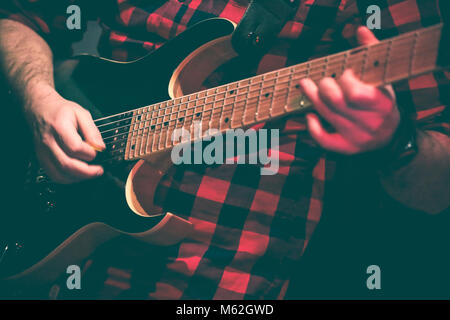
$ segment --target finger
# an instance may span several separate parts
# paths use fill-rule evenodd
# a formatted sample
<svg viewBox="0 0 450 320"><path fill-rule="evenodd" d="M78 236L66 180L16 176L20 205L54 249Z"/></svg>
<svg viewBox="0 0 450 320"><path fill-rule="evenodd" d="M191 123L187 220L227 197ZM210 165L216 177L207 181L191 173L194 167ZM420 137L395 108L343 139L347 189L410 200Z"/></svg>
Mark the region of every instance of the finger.
<svg viewBox="0 0 450 320"><path fill-rule="evenodd" d="M308 79L303 79L300 83L302 89L308 98L313 104L318 113L326 120L332 125L336 128L339 133L347 135L354 135L356 131L360 131L359 130L356 125L351 121L343 116L336 112L326 104L322 100L319 95L319 89L312 80Z"/></svg>
<svg viewBox="0 0 450 320"><path fill-rule="evenodd" d="M319 85L319 94L321 99L325 102L328 107L351 121L362 130L370 131L372 133L380 127L384 119L376 112L372 110L360 110L356 108L349 107L350 104L348 103L340 86L333 78L324 78ZM359 83L354 85L356 86L360 84Z"/></svg>
<svg viewBox="0 0 450 320"><path fill-rule="evenodd" d="M307 122L308 126L308 130L312 138L323 148L330 151L349 155L357 153L360 149L344 138L341 134L337 133L330 133L325 130L322 125L319 118L314 114L311 113L306 115Z"/></svg>
<svg viewBox="0 0 450 320"><path fill-rule="evenodd" d="M358 42L361 45L369 45L374 44L379 42L379 41L375 36L372 31L370 31L367 27L363 26L360 26L357 30L356 35Z"/></svg>
<svg viewBox="0 0 450 320"><path fill-rule="evenodd" d="M320 81L318 88L319 95L322 100L330 109L346 118L353 120L357 119L360 115L360 111L353 108L349 108L346 99L342 90L336 80L331 78L325 78Z"/></svg>
<svg viewBox="0 0 450 320"><path fill-rule="evenodd" d="M51 148L55 143L56 146L57 142L52 137L48 137L43 144L40 140L36 145L36 153L39 161L45 172L51 179L54 182L62 184L67 184L72 183L77 181L69 174L59 169L57 164L57 160L52 151Z"/></svg>
<svg viewBox="0 0 450 320"><path fill-rule="evenodd" d="M86 161L92 161L96 156L96 151L88 143L84 142L75 127L73 123L68 122L62 123L55 127L55 135L58 140L59 144L66 154L73 158Z"/></svg>
<svg viewBox="0 0 450 320"><path fill-rule="evenodd" d="M78 123L78 127L85 141L98 151L103 151L106 147L104 143L100 132L94 122L90 113L84 109L81 108L76 110L77 119Z"/></svg>
<svg viewBox="0 0 450 320"><path fill-rule="evenodd" d="M40 147L36 149L36 153L40 164L43 168L46 174L53 182L61 184L66 184L73 183L72 178L71 178L58 170L52 160L54 157L50 154L50 150L45 148L40 148Z"/></svg>
<svg viewBox="0 0 450 320"><path fill-rule="evenodd" d="M393 103L391 98L374 86L366 84L357 78L351 69L347 69L339 79L338 82L348 104L355 109L366 110L375 110L383 112L388 112L392 106Z"/></svg>
<svg viewBox="0 0 450 320"><path fill-rule="evenodd" d="M59 172L64 174L65 176L70 175L70 177L76 179L81 180L94 178L102 175L104 171L102 167L97 165L90 165L83 161L77 159L71 158L67 155L64 152L55 141L49 146L55 161L54 162Z"/></svg>

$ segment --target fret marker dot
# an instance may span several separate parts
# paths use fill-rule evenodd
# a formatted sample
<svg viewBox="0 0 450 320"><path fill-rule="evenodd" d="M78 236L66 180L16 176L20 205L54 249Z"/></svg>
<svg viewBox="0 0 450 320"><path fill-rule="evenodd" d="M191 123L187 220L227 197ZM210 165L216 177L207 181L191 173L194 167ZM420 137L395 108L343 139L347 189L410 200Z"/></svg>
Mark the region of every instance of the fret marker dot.
<svg viewBox="0 0 450 320"><path fill-rule="evenodd" d="M379 61L378 60L374 62L374 66L377 67L379 65Z"/></svg>
<svg viewBox="0 0 450 320"><path fill-rule="evenodd" d="M270 93L266 93L265 96L267 99L270 95Z"/></svg>
<svg viewBox="0 0 450 320"><path fill-rule="evenodd" d="M223 122L228 123L229 119L228 117L223 120L225 121Z"/></svg>
<svg viewBox="0 0 450 320"><path fill-rule="evenodd" d="M336 76L336 73L334 73L330 76L333 78L337 77Z"/></svg>
<svg viewBox="0 0 450 320"><path fill-rule="evenodd" d="M300 85L298 84L296 84L295 87L296 89L300 89Z"/></svg>

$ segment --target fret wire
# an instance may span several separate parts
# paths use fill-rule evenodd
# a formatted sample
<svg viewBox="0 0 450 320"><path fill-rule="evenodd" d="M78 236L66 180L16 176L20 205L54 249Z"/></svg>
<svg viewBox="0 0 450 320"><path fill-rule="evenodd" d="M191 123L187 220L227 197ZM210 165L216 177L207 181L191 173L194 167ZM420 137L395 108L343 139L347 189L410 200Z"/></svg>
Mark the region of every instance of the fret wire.
<svg viewBox="0 0 450 320"><path fill-rule="evenodd" d="M386 83L386 79L387 71L389 67L390 57L390 53L392 45L392 41L389 41L388 43L387 50L386 61L383 78L382 79L382 83Z"/></svg>
<svg viewBox="0 0 450 320"><path fill-rule="evenodd" d="M130 158L134 158L135 154L136 146L136 142L139 129L137 123L135 123L132 128L133 130L132 136L132 140L130 154Z"/></svg>
<svg viewBox="0 0 450 320"><path fill-rule="evenodd" d="M154 135L152 134L150 133L152 133L151 126L151 121L149 121L150 125L150 127L148 129L147 137L145 147L145 154L149 153L148 152L149 144L150 141L151 145L153 143L153 139ZM149 137L151 136L152 138Z"/></svg>
<svg viewBox="0 0 450 320"><path fill-rule="evenodd" d="M236 115L241 111L241 107L238 105L237 104L237 98L238 96L236 91L234 91L233 96L233 101L232 105L237 107L232 109L232 112L230 118L230 128L233 128L233 125L235 122ZM236 90L236 88L233 88L229 91L231 95L231 91Z"/></svg>
<svg viewBox="0 0 450 320"><path fill-rule="evenodd" d="M269 117L272 118L272 112L273 106L275 99L276 88L277 88L279 77L279 73L277 72L276 74L274 88L272 95L269 111Z"/></svg>
<svg viewBox="0 0 450 320"><path fill-rule="evenodd" d="M276 79L275 82L274 90L272 94L272 99L270 107L269 114L270 118L272 118L274 104L272 103L276 100L275 99L276 88L279 83L278 82L280 79L279 73L277 73L277 75L275 79Z"/></svg>
<svg viewBox="0 0 450 320"><path fill-rule="evenodd" d="M129 147L128 153L128 157L129 159L132 158L132 154L133 150L132 148L135 135L135 124L132 124L130 127L131 133L130 131L131 135L131 143Z"/></svg>
<svg viewBox="0 0 450 320"><path fill-rule="evenodd" d="M429 56L425 53L427 53L431 52L437 54L438 46L435 48L425 45L422 44L422 47L419 48L415 47L413 52L412 59L413 60L412 64L413 66L414 58L419 57L417 56L418 50L416 49L420 49L422 56ZM425 37L425 41L429 40L432 36L436 36L440 37L441 33L440 34L441 29L437 29L438 33L430 35L426 35L427 32L432 32L437 30L432 29L434 30L425 30L421 32L416 32L418 33L422 33L422 35L419 34L419 35L416 40L418 42L424 40ZM419 39L419 36L421 36L424 38ZM422 70L424 70L423 67Z"/></svg>
<svg viewBox="0 0 450 320"><path fill-rule="evenodd" d="M167 130L165 130L164 121L163 124L161 126L161 130L159 142L157 146L158 150L160 150L162 145L165 145L166 139Z"/></svg>
<svg viewBox="0 0 450 320"><path fill-rule="evenodd" d="M139 157L143 155L143 151L146 135L146 131L148 127L147 128L146 121L146 115L145 113L147 108L145 107L142 112L144 113L142 118L142 121L140 125L142 131L141 132L141 137L139 145L139 151L137 154L138 158Z"/></svg>
<svg viewBox="0 0 450 320"><path fill-rule="evenodd" d="M247 111L248 111L246 107L245 106L246 106L246 102L248 99L249 90L248 89L245 93L245 100L243 100L245 104L243 109L244 109L243 112L241 119L241 123L244 127L245 125L245 119L247 115Z"/></svg>
<svg viewBox="0 0 450 320"><path fill-rule="evenodd" d="M386 77L390 61L390 57L392 44L392 40L390 40L386 43L382 43L379 45L384 51L383 46L387 44L388 51L383 78L382 82L386 82ZM291 85L292 78L295 74L292 70L296 66L292 67L285 68L284 70L288 69L292 71L289 74L289 80L286 82L289 82L288 88L288 92L287 96L290 96L292 86ZM413 49L412 51L414 57L416 54L416 44L418 36L422 36L426 32L417 32L413 34L415 38L414 39ZM152 111L156 110L161 109L161 105L169 103L176 102L176 101L180 102L183 100L179 99L177 100L173 100L168 102L164 102L159 104L152 105L151 108ZM130 111L117 115L112 116L108 119L112 119L117 118L119 121L124 120L123 117L129 114L133 114L133 112ZM332 63L342 64L343 69L345 69L345 65L347 64L349 55L348 56L348 52L344 52L343 57L344 55L344 64L340 61ZM148 135L152 134L153 139L154 141L154 136L160 132L158 129L153 132L150 128L148 131ZM272 106L275 95L277 91L274 86L274 89L271 100L271 104L270 113L272 112ZM118 140L114 139L111 143L117 144L118 143L124 143L122 138ZM144 107L142 110L144 114L151 112L149 107ZM119 148L111 153L117 152L121 152L128 147L125 146L125 148ZM410 69L409 73L411 74L413 72L412 68L413 62L411 59L409 69ZM180 111L176 110L177 116L175 120L175 127L178 122L178 115ZM311 63L306 65L308 67L307 74L309 75L311 67ZM242 118L246 117L245 116L246 108L244 104ZM122 133L117 136L129 136L130 133ZM264 78L259 78L258 85L264 82ZM298 68L298 65L296 70L304 70L305 66ZM137 139L136 135L133 131L132 139ZM211 120L213 119L212 112L215 108L210 110L211 112ZM245 94L247 98L250 92L248 91ZM236 101L237 93L232 100ZM97 119L96 121L100 121L108 118ZM118 128L113 128L106 131L112 131ZM249 83L248 87L252 87L250 86L256 83ZM436 31L434 29L432 30L425 30L431 32ZM261 85L258 91L263 90ZM159 129L163 130L162 124L158 124L162 127ZM204 112L204 107L206 104L201 107ZM113 136L111 137L107 137L107 139L115 137ZM404 40L408 37L405 37L401 40ZM139 118L134 116L130 118ZM103 126L111 124L112 123L108 123ZM279 73L276 77L278 80ZM242 84L242 80L238 82ZM260 97L258 95L258 103ZM124 126L131 128L131 124L130 126ZM115 158L119 158L123 156L119 156ZM324 74L328 73L325 70ZM129 140L127 137L127 143ZM131 147L130 149L129 151L131 151ZM366 63L366 61L363 62ZM198 101L198 95L197 98ZM425 51L426 53L426 48ZM316 67L318 66L313 66ZM190 97L193 95L189 96ZM126 158L126 153L125 156Z"/></svg>
<svg viewBox="0 0 450 320"><path fill-rule="evenodd" d="M171 102L174 100L170 100L165 102L159 103L152 105L153 107L158 106L159 107L156 108L152 108L153 113L155 109L160 110L165 109L160 107L159 106L165 103ZM261 78L258 82L252 83L248 85L249 87L253 84L259 83L263 83L265 81L262 79ZM177 102L180 103L181 101L181 99L179 97L178 99L174 99L176 103ZM223 90L222 92L213 94L216 98L218 94L223 93L225 92ZM108 123L104 124L99 126L99 127L104 126L111 124L112 123ZM104 132L107 132L115 129L114 127L113 129L109 129ZM149 106L147 106L142 108L146 109L144 108L149 108ZM136 118L139 116L134 116L131 118ZM292 67L288 67L287 68L283 68L283 69L287 69ZM222 86L220 87L216 87L219 88L224 87ZM134 110L137 111L141 109L139 109ZM203 90L206 91L211 91L209 90ZM148 112L144 112L144 114L146 113ZM191 95L187 96L190 97ZM240 82L243 80L239 81ZM101 120L103 119L98 119Z"/></svg>
<svg viewBox="0 0 450 320"><path fill-rule="evenodd" d="M258 90L253 90L261 92L263 88L264 87L260 84L264 83L264 79L262 78L261 80L261 78L256 82L252 83L247 86L250 87L256 83L260 86ZM261 96L258 96L257 103L257 108L258 110L258 105L260 101ZM308 71L309 74L312 65L310 64L306 65L309 67L307 71ZM392 44L391 40L388 44L389 44L389 48L390 48ZM272 96L271 101L271 105L273 102L274 96ZM249 90L246 94L248 97L248 95L250 92ZM235 95L234 97L234 101L236 99L237 95ZM387 68L385 68L385 75L387 71ZM245 115L245 106L243 116ZM344 57L348 58L348 55ZM204 109L204 105L202 109L203 111ZM220 92L218 93L224 93L222 92L224 91ZM292 72L291 75L290 77L292 77ZM388 65L388 64L389 63L385 64ZM316 66L315 66L316 68L318 67ZM213 117L210 118L213 119ZM326 70L325 73L326 75ZM216 96L217 98L217 93ZM110 129L113 130L115 129Z"/></svg>
<svg viewBox="0 0 450 320"><path fill-rule="evenodd" d="M258 89L250 91L247 91L246 95L248 96L249 93L253 93L257 92L259 93L261 92L262 88L260 86ZM288 83L290 86L292 79L293 75L295 75L295 73L291 73L289 77L289 80L282 83ZM161 126L161 131L155 130L155 131L154 135L161 134L162 131L164 130L161 125L162 124L162 120L161 123L158 125ZM134 140L136 136L136 130L134 130L134 133L132 137ZM257 102L258 102L261 95L260 93L259 95L257 95ZM216 109L223 108L223 106L218 107L220 108L215 108L212 110ZM160 115L158 119L160 119L163 117L161 116ZM288 91L290 92L290 87L288 87ZM115 143L117 143L117 141L112 141ZM276 92L277 91L274 91L274 95ZM151 131L150 129L149 132ZM222 101L221 99L220 101Z"/></svg>
<svg viewBox="0 0 450 320"><path fill-rule="evenodd" d="M311 67L311 63L309 61L306 66L307 68L308 73L307 74L310 72ZM155 106L163 104L169 102L171 102L171 100L160 103L158 103L151 106ZM299 66L295 66L291 67L284 68L282 69L294 68ZM262 83L264 82L262 79L257 83ZM212 96L217 97L218 93L216 93ZM100 126L105 126L111 123L108 123ZM336 56L341 55L343 54L341 52L340 54L336 54ZM178 100L182 101L181 100L180 98L176 99L175 100L175 101ZM158 108L158 110L161 110L165 108L163 108ZM114 129L107 130L104 132L116 129L114 128ZM315 68L322 66L320 65L314 67L317 67ZM251 83L253 84L249 84L249 86L250 86L255 83ZM220 87L216 87L219 88L224 87L222 86ZM148 108L148 106L146 107L142 107L144 108ZM203 90L206 91L211 91L209 90ZM190 97L191 95L187 96ZM304 68L306 67L301 67ZM282 70L281 68L280 70ZM223 93L222 91L221 93ZM139 110L138 108L137 110ZM135 118L134 116L133 118ZM100 118L99 120L101 120Z"/></svg>
<svg viewBox="0 0 450 320"><path fill-rule="evenodd" d="M157 129L156 129L154 134L152 135L153 137L152 141L153 139L154 141L154 136L156 135L160 137L162 133L166 133L166 135L168 131L166 130L163 129L165 128L161 125L163 124L159 124ZM157 145L157 147L160 143L161 139L159 139L157 143L156 140L153 145ZM131 155L128 157L132 158L136 158L136 155L132 156ZM132 142L136 137L136 135L133 135ZM158 150L154 150L152 151L157 151L161 149L161 148L156 149ZM290 81L286 81L288 82L283 82L286 83L290 83ZM288 92L290 88L288 86ZM191 126L193 124L192 122ZM276 92L278 91L273 91ZM132 150L131 148L130 150ZM129 142L129 139L128 140Z"/></svg>
<svg viewBox="0 0 450 320"><path fill-rule="evenodd" d="M362 63L361 73L360 77L362 80L365 74L365 70L367 61L367 55L368 57L367 53L368 49L367 47L364 51L364 53Z"/></svg>
<svg viewBox="0 0 450 320"><path fill-rule="evenodd" d="M151 118L148 117L148 113L146 116L148 125L147 126L147 132L148 130L147 135L145 145L144 153L147 154L149 139L150 141L151 127Z"/></svg>
<svg viewBox="0 0 450 320"><path fill-rule="evenodd" d="M142 136L140 133L142 129L141 127L142 123L142 122L139 123L137 123L138 131L136 139L136 145L134 155L136 156L134 157L139 156L140 152L141 145L142 141ZM141 117L142 119L142 109L139 109L138 113Z"/></svg>
<svg viewBox="0 0 450 320"><path fill-rule="evenodd" d="M150 148L151 152L155 152L156 151L155 146L155 145L159 144L159 137L160 137L158 128L159 126L157 123L155 126L154 134L154 138L152 142L152 144Z"/></svg>
<svg viewBox="0 0 450 320"><path fill-rule="evenodd" d="M138 110L139 109L135 109L135 110L125 112L111 116L101 118L94 120L97 122L99 121L122 116L128 113ZM177 99L169 100L151 105L152 107L161 105L167 103L173 102L176 104L180 104L181 100L181 98L175 98ZM227 85L223 85L212 89L209 89L201 91L200 93L208 92L208 96L211 90L215 89L219 89ZM307 65L301 65L303 64L295 66L287 67L280 69L281 70L292 68L292 67L303 68L307 67ZM343 53L338 53L330 56L331 57L332 56L336 56L341 54ZM235 82L237 83L242 81L244 80L239 80L241 81ZM159 107L158 107L158 109L164 109ZM273 72L270 72L266 74L269 74ZM150 106L145 106L148 107Z"/></svg>
<svg viewBox="0 0 450 320"><path fill-rule="evenodd" d="M410 76L413 72L413 68L414 60L416 53L416 48L417 44L418 34L419 33L415 32L414 41L412 52L410 63L409 74Z"/></svg>
<svg viewBox="0 0 450 320"><path fill-rule="evenodd" d="M253 93L257 92L260 93L262 89L261 86L259 88L254 90L249 91L248 90L246 94L247 98L249 93ZM296 73L291 73L289 76L290 79L289 82L292 81L292 77L296 75ZM179 111L176 112L168 114L170 115L175 113L179 114L181 112ZM165 116L158 116L158 119L160 119L164 117ZM222 99L218 101L223 101L223 99ZM186 109L182 110L184 111L188 110ZM115 130L116 128L112 129L110 130ZM116 141L112 141L116 143L118 142ZM257 84L260 85L261 83L261 82ZM213 110L216 109L218 108L213 108ZM317 73L313 74L316 75L317 75ZM191 110L194 108L190 108ZM178 115L177 120L179 117ZM256 100L259 101L259 100L260 99ZM135 137L135 136L136 135L132 136ZM221 107L223 108L222 105ZM112 137L107 137L110 138ZM284 83L286 83L285 81ZM254 84L256 84L255 82ZM258 96L260 96L259 94ZM215 102L217 102L216 100ZM150 129L149 131L151 131Z"/></svg>

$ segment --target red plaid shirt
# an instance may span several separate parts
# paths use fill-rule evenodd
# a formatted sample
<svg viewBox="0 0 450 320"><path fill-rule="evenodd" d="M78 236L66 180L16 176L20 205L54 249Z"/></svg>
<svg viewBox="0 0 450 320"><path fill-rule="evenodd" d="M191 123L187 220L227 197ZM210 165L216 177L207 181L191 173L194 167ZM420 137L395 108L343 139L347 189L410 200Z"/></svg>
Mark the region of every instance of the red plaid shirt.
<svg viewBox="0 0 450 320"><path fill-rule="evenodd" d="M84 264L84 288L91 291L82 297L178 299L273 299L283 297L298 260L302 255L321 217L325 191L333 176L334 160L311 142L306 133L304 120L298 116L265 125L281 129L279 153L280 157L279 174L261 177L259 168L251 165L191 166L175 166L161 184L156 198L167 211L173 212L192 222L196 231L180 244L164 250L164 259L157 262L152 257L154 251L142 247L134 253L117 253L117 249L98 251ZM120 60L130 60L152 51L199 21L212 17L223 17L238 23L246 9L247 1L227 0L174 0L166 1L144 0L135 1L117 0L112 7L102 7L102 1L86 1L15 0L2 5L1 15L23 22L41 34L56 47L67 48L71 42L81 39L82 32L70 31L65 27L66 9L69 3L79 4L83 13L99 19L103 30L97 46L98 52L105 57ZM377 4L381 7L381 29L375 33L381 39L441 22L436 1L416 0L356 1L352 0L302 0L295 17L284 26L275 45L260 61L256 73L262 73L292 64L290 49L298 38L307 33L316 32L317 41L307 58L330 54L356 45L354 36L356 27L364 22L368 5ZM395 85L399 105L403 105L416 114L418 128L449 133L448 110L441 101L448 92L448 75L441 72L435 72ZM159 271L155 272L155 264L159 265Z"/></svg>

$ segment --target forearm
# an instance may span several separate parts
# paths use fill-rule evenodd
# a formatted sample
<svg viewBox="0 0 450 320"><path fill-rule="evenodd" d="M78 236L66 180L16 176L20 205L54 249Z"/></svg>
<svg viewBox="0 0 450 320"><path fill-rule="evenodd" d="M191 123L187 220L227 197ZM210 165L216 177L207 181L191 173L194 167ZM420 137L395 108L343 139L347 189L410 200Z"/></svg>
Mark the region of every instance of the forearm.
<svg viewBox="0 0 450 320"><path fill-rule="evenodd" d="M380 175L382 185L388 194L398 201L411 208L433 214L441 212L450 206L450 138L443 134L433 131L419 131L417 138L419 152L410 164L403 168L389 174Z"/></svg>
<svg viewBox="0 0 450 320"><path fill-rule="evenodd" d="M0 69L2 74L7 80L12 90L23 106L25 106L30 98L42 92L41 88L45 87L54 88L53 67L53 57L52 52L45 40L33 30L26 26L18 22L6 19L0 19Z"/></svg>
<svg viewBox="0 0 450 320"><path fill-rule="evenodd" d="M23 108L25 116L32 130L37 158L48 176L56 183L72 183L97 177L103 174L103 170L101 166L88 163L96 157L96 149L102 150L106 148L101 135L89 112L74 102L65 99L55 91L53 72L53 57L52 52L45 40L32 30L24 25L7 19L0 21L0 70L5 76Z"/></svg>

